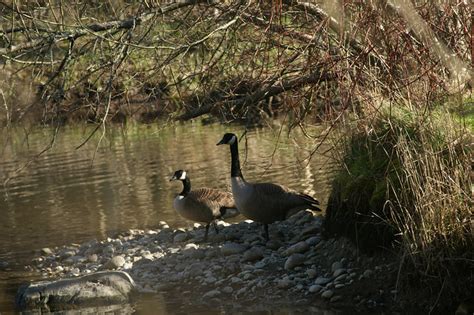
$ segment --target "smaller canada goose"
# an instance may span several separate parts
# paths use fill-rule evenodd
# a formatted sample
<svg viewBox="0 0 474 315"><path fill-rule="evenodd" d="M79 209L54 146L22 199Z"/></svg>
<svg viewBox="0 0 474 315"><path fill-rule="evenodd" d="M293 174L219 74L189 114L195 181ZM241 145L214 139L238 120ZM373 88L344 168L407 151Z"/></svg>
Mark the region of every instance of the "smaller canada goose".
<svg viewBox="0 0 474 315"><path fill-rule="evenodd" d="M221 190L209 188L202 188L192 191L191 190L191 181L186 171L178 169L170 179L170 181L179 180L183 182L183 190L174 200L173 205L178 214L187 219L192 221L206 223L205 240L207 240L210 223L213 223L217 235L218 232L215 222L216 219L232 217L238 214L232 194Z"/></svg>
<svg viewBox="0 0 474 315"><path fill-rule="evenodd" d="M246 217L250 219L264 224L265 238L269 240L268 229L268 224L283 220L301 210L308 209L322 211L317 206L320 202L309 195L291 190L281 185L270 183L250 183L244 180L241 170L240 165L238 149L238 140L236 135L231 133L226 133L217 145L227 144L230 145L231 157L231 183L233 196L238 210Z"/></svg>

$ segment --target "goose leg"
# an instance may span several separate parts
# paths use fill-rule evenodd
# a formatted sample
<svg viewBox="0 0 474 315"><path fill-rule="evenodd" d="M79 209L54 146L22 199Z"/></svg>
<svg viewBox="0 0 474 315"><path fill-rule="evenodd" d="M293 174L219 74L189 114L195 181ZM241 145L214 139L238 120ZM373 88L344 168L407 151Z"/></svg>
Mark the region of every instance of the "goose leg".
<svg viewBox="0 0 474 315"><path fill-rule="evenodd" d="M268 241L269 239L268 224L264 224L264 235L266 240Z"/></svg>
<svg viewBox="0 0 474 315"><path fill-rule="evenodd" d="M205 236L204 237L204 241L207 241L208 237L209 227L210 227L210 223L209 222L206 226Z"/></svg>
<svg viewBox="0 0 474 315"><path fill-rule="evenodd" d="M215 221L212 222L215 230L215 233L218 234L218 230L217 225Z"/></svg>

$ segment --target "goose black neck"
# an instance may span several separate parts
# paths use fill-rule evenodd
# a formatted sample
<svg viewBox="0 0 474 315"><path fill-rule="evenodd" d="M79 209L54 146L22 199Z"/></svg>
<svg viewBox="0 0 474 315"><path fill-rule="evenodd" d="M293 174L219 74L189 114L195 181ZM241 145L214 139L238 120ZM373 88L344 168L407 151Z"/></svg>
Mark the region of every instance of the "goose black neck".
<svg viewBox="0 0 474 315"><path fill-rule="evenodd" d="M190 192L191 188L191 183L189 178L187 177L183 180L181 180L183 184L183 189L180 195L185 196Z"/></svg>
<svg viewBox="0 0 474 315"><path fill-rule="evenodd" d="M243 178L240 166L239 154L238 149L238 144L236 140L234 143L230 145L231 157L231 177L239 177Z"/></svg>

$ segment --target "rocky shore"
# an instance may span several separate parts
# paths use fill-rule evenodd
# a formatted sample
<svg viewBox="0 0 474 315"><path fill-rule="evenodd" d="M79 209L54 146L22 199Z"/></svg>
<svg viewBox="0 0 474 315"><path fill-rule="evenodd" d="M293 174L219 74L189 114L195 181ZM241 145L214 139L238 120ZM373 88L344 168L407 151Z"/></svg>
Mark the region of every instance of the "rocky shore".
<svg viewBox="0 0 474 315"><path fill-rule="evenodd" d="M208 242L203 242L204 227L197 224L188 229L172 229L165 222L161 222L158 230L132 230L101 241L94 240L80 245L74 244L58 248L43 248L30 267L42 274L44 278L55 279L82 276L105 270L117 270L127 272L134 281L139 292L146 293L160 292L170 295L178 295L190 304L198 305L219 303L223 308L232 310L277 308L287 306L304 306L317 305L323 308L365 310L391 308L397 294L393 281L389 281L394 275L395 264L386 254L381 256L367 256L359 252L355 246L345 239L325 239L321 233L323 218L310 211L303 211L284 221L272 224L270 228L270 241L264 241L260 224L248 220L230 224L223 221L218 222L219 234L210 233Z"/></svg>

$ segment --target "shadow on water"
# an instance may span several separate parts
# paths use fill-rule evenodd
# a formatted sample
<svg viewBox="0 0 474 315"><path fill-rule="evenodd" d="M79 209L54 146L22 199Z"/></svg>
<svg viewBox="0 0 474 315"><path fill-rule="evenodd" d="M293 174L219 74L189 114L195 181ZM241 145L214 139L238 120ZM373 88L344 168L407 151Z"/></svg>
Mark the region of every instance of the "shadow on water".
<svg viewBox="0 0 474 315"><path fill-rule="evenodd" d="M207 186L228 189L230 162L228 150L215 145L224 132L228 132L231 127L222 125L203 126L198 123L187 123L174 126L145 126L131 125L124 129L110 126L105 137L99 145L99 134L80 149L75 148L91 133L91 128L75 126L61 130L52 149L42 155L9 181L8 185L0 187L0 311L12 311L13 294L19 283L45 276L29 273L25 268L39 249L87 241L91 239L103 239L114 233L134 228L144 229L156 227L159 221L166 221L170 226L177 227L191 225L174 214L171 201L181 188L177 183L170 183L167 178L177 169L187 169L192 179L193 187ZM276 147L275 132L269 129L257 129L247 132L247 146L242 141L241 152L244 173L248 180L277 182L314 195L324 204L327 199L333 167L330 157L316 154L308 164L305 159L317 144L296 131L291 133L291 137L281 136ZM49 129L37 129L26 136L23 130L11 130L2 134L0 152L0 171L2 182L51 142L53 130ZM134 307L137 313L149 314L148 308L156 311L163 306L163 314L180 312L177 301L172 302L172 312L166 309L168 304L155 297L141 299ZM233 126L232 131L242 135L243 129ZM329 146L323 145L318 152L325 152ZM285 310L270 314L288 314ZM210 314L209 308L202 313Z"/></svg>

